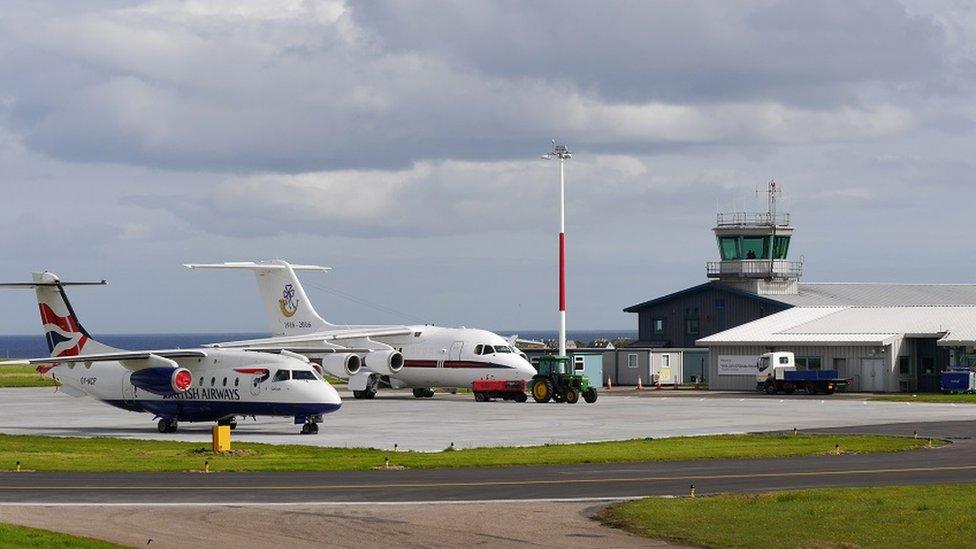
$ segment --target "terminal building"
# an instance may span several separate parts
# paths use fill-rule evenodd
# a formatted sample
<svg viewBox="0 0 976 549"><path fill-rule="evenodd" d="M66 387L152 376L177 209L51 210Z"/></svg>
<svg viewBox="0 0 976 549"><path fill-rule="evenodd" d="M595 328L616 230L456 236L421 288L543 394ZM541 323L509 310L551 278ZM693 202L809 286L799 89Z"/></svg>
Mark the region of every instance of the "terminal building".
<svg viewBox="0 0 976 549"><path fill-rule="evenodd" d="M719 214L714 229L720 260L706 263L708 282L625 308L638 316L639 340L633 347L616 351L638 353L636 369L640 370L641 353L651 362L654 355L672 350L682 355L707 350L707 372L704 377L710 390L755 390L757 358L764 352L792 351L800 369L835 369L852 382L848 390L877 392L938 391L940 372L954 366L971 366L976 360L976 284L815 283L801 282L803 262L788 259L794 230L789 215L776 212L777 183L769 183L769 209L765 212ZM621 363L611 360L604 365L620 379Z"/></svg>

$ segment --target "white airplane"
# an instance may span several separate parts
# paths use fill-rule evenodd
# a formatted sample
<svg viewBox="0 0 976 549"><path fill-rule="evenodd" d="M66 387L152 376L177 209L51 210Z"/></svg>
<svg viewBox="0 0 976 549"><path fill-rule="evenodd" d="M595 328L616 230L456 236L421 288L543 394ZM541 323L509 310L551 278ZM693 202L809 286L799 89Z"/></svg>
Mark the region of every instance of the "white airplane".
<svg viewBox="0 0 976 549"><path fill-rule="evenodd" d="M196 422L217 422L235 427L238 416L294 416L296 424L302 424L302 434L316 434L323 415L338 410L342 404L338 393L312 366L306 357L285 351L276 354L239 350L207 349L182 349L139 351L126 351L110 347L95 340L81 325L67 297L64 286L99 285L106 282L62 282L53 272L33 273L33 283L0 283L0 287L35 289L51 357L0 362L0 366L35 364L39 372L60 382L62 391L74 397L89 396L116 407L133 412L149 412L159 418L158 431L164 433L176 432L179 421Z"/></svg>
<svg viewBox="0 0 976 549"><path fill-rule="evenodd" d="M329 271L329 268L312 265L293 265L281 260L259 262L243 262L212 264L184 264L188 268L233 269L248 270L255 273L272 337L261 339L216 343L218 348L248 348L258 350L289 350L319 361L330 375L347 380L355 398L373 398L381 384L396 388L412 388L415 398L428 398L434 395L433 388L469 388L477 379L528 380L537 372L523 354L513 347L513 343L492 332L477 329L440 327L431 325L340 326L329 323L316 312L296 275L295 270Z"/></svg>

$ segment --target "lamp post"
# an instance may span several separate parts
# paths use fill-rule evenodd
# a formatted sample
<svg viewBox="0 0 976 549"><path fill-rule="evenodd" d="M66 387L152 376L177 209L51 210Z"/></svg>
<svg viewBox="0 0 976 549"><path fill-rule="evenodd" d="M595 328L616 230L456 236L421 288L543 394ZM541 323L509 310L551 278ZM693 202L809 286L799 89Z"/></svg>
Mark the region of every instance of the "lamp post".
<svg viewBox="0 0 976 549"><path fill-rule="evenodd" d="M564 166L566 160L572 158L572 154L565 145L557 144L553 138L553 150L542 156L543 159L550 160L558 159L560 168L560 224L558 240L559 251L558 256L558 273L559 284L558 303L560 327L559 332L559 356L566 356L566 310L565 287L565 189Z"/></svg>

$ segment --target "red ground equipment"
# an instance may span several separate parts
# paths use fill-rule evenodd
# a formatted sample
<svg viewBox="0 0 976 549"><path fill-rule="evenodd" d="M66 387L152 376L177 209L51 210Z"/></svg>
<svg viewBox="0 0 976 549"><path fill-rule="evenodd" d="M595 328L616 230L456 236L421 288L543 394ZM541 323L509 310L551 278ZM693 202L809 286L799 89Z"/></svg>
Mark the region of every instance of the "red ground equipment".
<svg viewBox="0 0 976 549"><path fill-rule="evenodd" d="M514 400L517 402L524 402L527 400L526 389L526 384L524 380L511 381L501 380L477 380L472 383L472 389L476 401L481 402L487 402L494 398L498 398L506 400Z"/></svg>

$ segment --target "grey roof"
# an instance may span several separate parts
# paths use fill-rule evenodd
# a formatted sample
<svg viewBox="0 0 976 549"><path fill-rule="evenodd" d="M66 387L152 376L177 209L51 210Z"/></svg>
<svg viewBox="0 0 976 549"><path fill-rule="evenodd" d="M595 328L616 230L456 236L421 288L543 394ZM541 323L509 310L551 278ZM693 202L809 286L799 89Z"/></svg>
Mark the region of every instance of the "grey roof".
<svg viewBox="0 0 976 549"><path fill-rule="evenodd" d="M976 284L924 284L880 283L801 283L799 285L799 293L795 295L768 295L765 297L800 307L908 307L976 305Z"/></svg>

